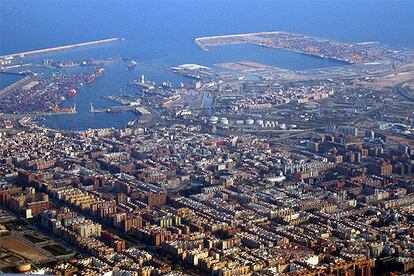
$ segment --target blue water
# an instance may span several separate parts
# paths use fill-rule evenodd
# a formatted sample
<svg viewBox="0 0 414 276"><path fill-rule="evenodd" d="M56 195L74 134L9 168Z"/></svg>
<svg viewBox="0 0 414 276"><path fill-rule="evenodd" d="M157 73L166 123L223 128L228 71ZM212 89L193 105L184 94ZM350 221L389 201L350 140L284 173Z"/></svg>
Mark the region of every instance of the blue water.
<svg viewBox="0 0 414 276"><path fill-rule="evenodd" d="M0 89L1 89L8 86L13 83L21 79L21 76L15 75L6 74L0 73Z"/></svg>
<svg viewBox="0 0 414 276"><path fill-rule="evenodd" d="M78 107L78 114L46 118L45 125L68 129L83 129L91 127L123 127L127 121L137 118L133 113L113 114L89 114L88 109L91 101L97 106L112 105L99 96L119 93L119 88L125 88L127 81L142 73L146 74L149 79L158 82L170 79L175 83L187 80L160 69L185 63L195 63L210 66L216 63L246 59L295 70L320 67L335 66L341 63L273 49L269 49L252 46L232 46L215 48L206 53L195 46L193 41L196 37L213 35L278 30L296 32L350 42L378 41L396 48L403 47L414 48L414 1L312 1L190 0L92 1L25 1L1 0L0 5L0 53L4 54L112 37L125 37L128 41L48 55L58 60L76 58L119 56L137 59L141 64L132 72L125 72L125 64L112 64L106 67L105 75L91 85L81 89L76 98L64 103L66 107L76 102Z"/></svg>

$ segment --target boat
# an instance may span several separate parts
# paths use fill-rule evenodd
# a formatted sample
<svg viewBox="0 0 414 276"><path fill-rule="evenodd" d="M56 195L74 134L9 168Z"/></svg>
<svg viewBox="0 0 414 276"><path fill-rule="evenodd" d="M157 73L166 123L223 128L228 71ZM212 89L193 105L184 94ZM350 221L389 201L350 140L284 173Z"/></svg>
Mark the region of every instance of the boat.
<svg viewBox="0 0 414 276"><path fill-rule="evenodd" d="M104 72L104 69L102 68L98 68L97 70L88 77L86 81L87 83L91 83L97 79L95 78L98 78L102 76Z"/></svg>
<svg viewBox="0 0 414 276"><path fill-rule="evenodd" d="M63 96L59 98L58 101L59 104L65 101L67 99Z"/></svg>
<svg viewBox="0 0 414 276"><path fill-rule="evenodd" d="M76 96L77 95L77 91L74 89L70 89L67 93L68 98L72 98Z"/></svg>
<svg viewBox="0 0 414 276"><path fill-rule="evenodd" d="M88 84L93 82L96 78L95 74L91 74L87 79L86 81Z"/></svg>
<svg viewBox="0 0 414 276"><path fill-rule="evenodd" d="M172 88L173 87L171 82L169 81L165 81L167 82L163 82L162 86L165 88Z"/></svg>
<svg viewBox="0 0 414 276"><path fill-rule="evenodd" d="M123 111L120 109L111 108L106 111L109 113L119 113Z"/></svg>
<svg viewBox="0 0 414 276"><path fill-rule="evenodd" d="M102 76L105 70L103 69L105 68L99 68L95 71L97 72L95 73L97 77L98 77Z"/></svg>
<svg viewBox="0 0 414 276"><path fill-rule="evenodd" d="M76 105L72 106L74 107L64 108L60 107L56 105L52 110L52 113L57 114L73 114L77 113L76 109Z"/></svg>
<svg viewBox="0 0 414 276"><path fill-rule="evenodd" d="M133 58L127 66L127 69L130 70L132 70L136 67L137 63Z"/></svg>

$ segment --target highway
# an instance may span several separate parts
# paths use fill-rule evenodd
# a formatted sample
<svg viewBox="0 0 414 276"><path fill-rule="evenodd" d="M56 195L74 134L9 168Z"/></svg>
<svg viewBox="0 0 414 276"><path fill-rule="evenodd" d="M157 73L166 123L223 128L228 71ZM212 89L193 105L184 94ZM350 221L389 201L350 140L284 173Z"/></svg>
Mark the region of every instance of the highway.
<svg viewBox="0 0 414 276"><path fill-rule="evenodd" d="M399 84L394 87L394 92L398 93L398 94L407 99L411 101L414 101L414 90L411 90L408 86L408 84L412 81L406 81L404 82Z"/></svg>

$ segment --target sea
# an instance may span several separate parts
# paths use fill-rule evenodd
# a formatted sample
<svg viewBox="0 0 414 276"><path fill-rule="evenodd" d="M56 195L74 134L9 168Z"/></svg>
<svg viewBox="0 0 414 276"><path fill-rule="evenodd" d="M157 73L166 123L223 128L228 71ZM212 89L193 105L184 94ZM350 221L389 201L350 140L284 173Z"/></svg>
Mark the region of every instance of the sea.
<svg viewBox="0 0 414 276"><path fill-rule="evenodd" d="M248 60L294 70L307 69L342 65L340 62L279 50L247 45L217 47L207 52L200 49L194 44L195 37L265 31L282 31L295 32L347 42L359 42L376 41L395 49L414 48L414 1L392 0L387 1L325 0L287 1L254 0L70 0L0 0L0 55L115 37L124 37L126 41L41 55L32 58L33 62L48 58L61 61L94 58L118 57L138 60L138 66L132 71L126 71L126 62L118 62L105 65L105 74L91 84L85 85L79 90L77 96L62 103L63 108L76 105L78 113L74 115L58 115L45 117L40 123L51 128L70 130L82 130L90 128L123 127L130 121L138 118L133 112L115 113L89 113L90 103L95 107L108 107L116 104L107 101L101 96L121 94L120 90L133 94L139 91L127 86L128 81L139 78L141 74L158 84L170 80L176 87L180 82L189 83L193 80L172 73L168 68L187 63L192 63L208 66L224 62ZM0 87L4 87L18 80L17 76L0 74Z"/></svg>

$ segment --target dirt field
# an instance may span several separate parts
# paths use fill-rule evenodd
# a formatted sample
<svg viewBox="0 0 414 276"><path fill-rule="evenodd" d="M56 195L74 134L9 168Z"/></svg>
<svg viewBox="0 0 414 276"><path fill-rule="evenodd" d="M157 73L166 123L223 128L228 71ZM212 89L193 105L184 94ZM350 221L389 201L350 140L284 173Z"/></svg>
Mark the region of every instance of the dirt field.
<svg viewBox="0 0 414 276"><path fill-rule="evenodd" d="M288 72L289 71L285 69L272 66L255 62L249 61L239 61L235 62L231 62L218 64L215 64L216 66L240 72L246 72L260 70L270 70L275 71L273 70L284 72Z"/></svg>
<svg viewBox="0 0 414 276"><path fill-rule="evenodd" d="M414 145L414 141L408 138L403 137L395 135L391 136L388 136L388 141L391 142L399 143L404 144L410 147L413 147Z"/></svg>
<svg viewBox="0 0 414 276"><path fill-rule="evenodd" d="M414 80L414 71L409 71L411 72L406 72L400 73L396 75L389 75L384 77L376 78L372 79L372 81L362 81L358 83L362 85L373 89L382 89L388 87L393 87L398 84L406 81L413 80Z"/></svg>
<svg viewBox="0 0 414 276"><path fill-rule="evenodd" d="M0 247L1 247L12 252L17 255L19 255L27 259L34 261L46 259L49 258L45 254L19 239L13 236L6 236L0 238Z"/></svg>

